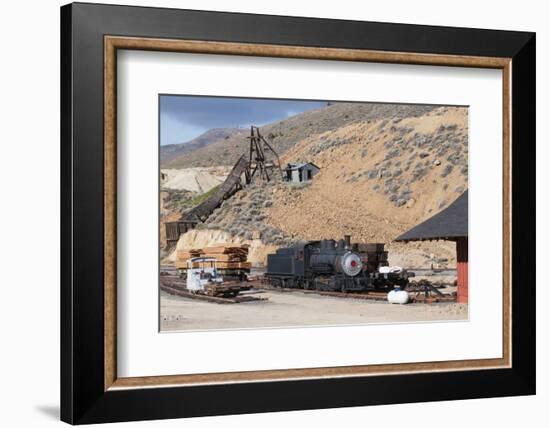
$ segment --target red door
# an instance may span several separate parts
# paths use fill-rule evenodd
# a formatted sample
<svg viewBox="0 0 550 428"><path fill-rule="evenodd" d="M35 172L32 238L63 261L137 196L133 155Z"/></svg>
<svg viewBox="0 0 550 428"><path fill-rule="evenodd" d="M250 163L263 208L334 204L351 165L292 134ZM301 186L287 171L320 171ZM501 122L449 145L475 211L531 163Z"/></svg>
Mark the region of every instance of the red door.
<svg viewBox="0 0 550 428"><path fill-rule="evenodd" d="M460 238L456 241L457 257L457 303L468 303L468 238L466 237L464 238Z"/></svg>

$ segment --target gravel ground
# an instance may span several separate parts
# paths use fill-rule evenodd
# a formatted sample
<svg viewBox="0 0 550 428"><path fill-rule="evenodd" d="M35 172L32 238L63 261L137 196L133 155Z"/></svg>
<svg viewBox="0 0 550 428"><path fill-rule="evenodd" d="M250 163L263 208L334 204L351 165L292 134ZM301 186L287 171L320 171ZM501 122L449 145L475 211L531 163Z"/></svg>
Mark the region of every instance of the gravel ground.
<svg viewBox="0 0 550 428"><path fill-rule="evenodd" d="M269 301L232 304L219 304L199 301L171 295L161 292L161 331L217 329L230 329L351 324L461 320L468 320L468 305L451 303L394 305L384 302L380 302L306 294L300 291L285 292L267 291L254 296L268 297Z"/></svg>

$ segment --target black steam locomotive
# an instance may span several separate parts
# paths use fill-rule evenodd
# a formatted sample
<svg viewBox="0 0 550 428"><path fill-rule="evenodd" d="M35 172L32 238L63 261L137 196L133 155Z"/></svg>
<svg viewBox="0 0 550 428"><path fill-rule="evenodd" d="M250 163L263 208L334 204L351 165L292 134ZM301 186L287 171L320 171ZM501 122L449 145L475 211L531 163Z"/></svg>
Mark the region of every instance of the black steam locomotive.
<svg viewBox="0 0 550 428"><path fill-rule="evenodd" d="M314 289L324 291L349 291L390 290L397 285L404 286L408 285L408 278L415 275L404 270L393 271L387 269L380 271L380 267L388 266L387 253L384 249L384 244L351 244L349 234L342 239L337 241L331 239L327 240L304 242L291 247L279 248L275 254L268 255L266 277L272 286L287 288Z"/></svg>

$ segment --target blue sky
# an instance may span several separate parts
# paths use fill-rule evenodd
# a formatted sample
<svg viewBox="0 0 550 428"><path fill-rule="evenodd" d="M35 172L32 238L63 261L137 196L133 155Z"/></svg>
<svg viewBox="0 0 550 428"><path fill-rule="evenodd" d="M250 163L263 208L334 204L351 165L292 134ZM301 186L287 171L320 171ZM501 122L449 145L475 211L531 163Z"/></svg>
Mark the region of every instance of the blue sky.
<svg viewBox="0 0 550 428"><path fill-rule="evenodd" d="M305 111L319 108L327 104L322 101L302 101L267 99L208 97L161 95L160 100L160 145L184 143L198 136L208 130L214 128L259 126L283 119Z"/></svg>

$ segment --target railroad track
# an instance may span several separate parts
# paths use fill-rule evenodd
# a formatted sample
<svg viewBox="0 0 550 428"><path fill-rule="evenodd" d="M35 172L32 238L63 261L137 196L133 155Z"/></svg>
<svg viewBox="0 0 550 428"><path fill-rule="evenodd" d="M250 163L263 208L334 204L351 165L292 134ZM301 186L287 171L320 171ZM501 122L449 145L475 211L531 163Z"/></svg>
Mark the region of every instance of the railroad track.
<svg viewBox="0 0 550 428"><path fill-rule="evenodd" d="M232 297L213 296L209 295L189 292L178 278L165 275L160 277L160 288L167 293L170 294L188 298L221 304L225 304L266 301L268 298L254 297L250 295L239 295Z"/></svg>
<svg viewBox="0 0 550 428"><path fill-rule="evenodd" d="M351 298L365 300L377 300L382 301L387 299L387 293L383 292L371 292L355 293L345 292L331 291L311 290L307 290L296 288L288 288L274 287L264 284L259 284L255 284L252 286L256 289L258 289L279 292L300 292L304 294L311 294L334 297L343 298Z"/></svg>
<svg viewBox="0 0 550 428"><path fill-rule="evenodd" d="M301 292L305 294L313 294L333 297L358 299L362 300L383 301L387 301L387 292L381 291L351 292L326 291L316 290L307 290L296 288L289 288L273 287L258 280L253 282L252 287L256 289L283 292ZM457 300L455 296L439 293L439 295L426 297L424 294L417 294L409 293L409 302L414 303L434 303L453 302Z"/></svg>
<svg viewBox="0 0 550 428"><path fill-rule="evenodd" d="M170 294L188 298L222 304L238 303L264 301L268 300L267 298L255 297L248 295L240 295L233 297L210 296L210 295L192 293L187 290L180 279L171 275L161 275L160 288L164 291ZM258 291L293 292L300 292L304 294L312 294L330 297L344 298L375 301L387 301L387 292L382 291L352 292L325 291L317 290L306 290L294 288L289 288L273 287L258 278L254 278L246 283L253 289ZM435 296L427 296L422 292L413 293L414 291L409 293L409 302L414 303L451 303L456 301L456 297L451 295L441 293Z"/></svg>

